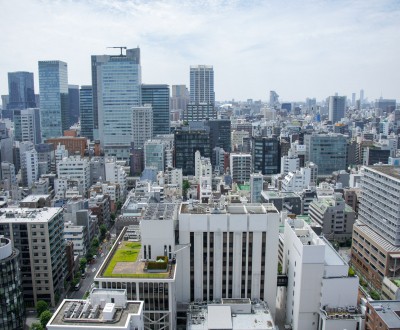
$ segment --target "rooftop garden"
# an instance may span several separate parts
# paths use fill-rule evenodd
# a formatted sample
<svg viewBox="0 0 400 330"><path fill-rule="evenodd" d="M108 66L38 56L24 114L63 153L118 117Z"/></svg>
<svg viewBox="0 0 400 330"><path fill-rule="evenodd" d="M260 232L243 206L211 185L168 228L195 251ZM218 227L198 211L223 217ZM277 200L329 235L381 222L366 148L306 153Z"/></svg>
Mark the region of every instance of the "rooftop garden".
<svg viewBox="0 0 400 330"><path fill-rule="evenodd" d="M141 248L141 242L125 242L123 241L118 248L114 254L102 276L107 277L114 277L113 272L115 267L117 263L122 262L136 262L139 253Z"/></svg>
<svg viewBox="0 0 400 330"><path fill-rule="evenodd" d="M102 275L103 277L120 278L171 278L171 270L168 272L168 258L164 256L157 256L156 261L136 262L141 249L141 242L132 242L122 241L115 252L105 269Z"/></svg>

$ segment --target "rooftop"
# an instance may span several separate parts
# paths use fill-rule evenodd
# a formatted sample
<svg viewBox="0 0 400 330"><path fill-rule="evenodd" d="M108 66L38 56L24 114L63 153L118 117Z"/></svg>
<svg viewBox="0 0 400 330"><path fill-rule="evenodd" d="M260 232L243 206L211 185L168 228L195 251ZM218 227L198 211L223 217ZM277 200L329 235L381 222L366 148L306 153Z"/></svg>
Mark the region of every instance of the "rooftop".
<svg viewBox="0 0 400 330"><path fill-rule="evenodd" d="M205 214L209 213L216 214L220 213L235 214L259 214L274 213L278 213L276 207L271 203L258 203L246 204L236 203L220 205L216 205L197 203L190 202L188 203L181 203L181 213L194 214Z"/></svg>
<svg viewBox="0 0 400 330"><path fill-rule="evenodd" d="M57 213L62 212L62 208L54 207L45 207L40 209L24 208L4 208L0 209L0 223L4 222L7 223L16 223L39 222L37 223L47 222L53 218Z"/></svg>
<svg viewBox="0 0 400 330"><path fill-rule="evenodd" d="M400 323L400 301L372 301L368 303L372 307L373 307L378 315L386 325L388 328L392 329L398 328L398 327Z"/></svg>
<svg viewBox="0 0 400 330"><path fill-rule="evenodd" d="M44 194L42 195L29 195L25 197L25 198L21 200L22 203L33 202L37 202L42 198L46 199L49 198L50 195L48 194Z"/></svg>
<svg viewBox="0 0 400 330"><path fill-rule="evenodd" d="M265 329L263 330L275 329L274 322L267 305L263 302L250 301L250 299L238 299L240 301L235 301L236 299L223 299L222 303L218 301L209 304L206 302L193 303L189 305L187 329L192 330L225 329Z"/></svg>
<svg viewBox="0 0 400 330"><path fill-rule="evenodd" d="M152 270L147 260L140 259L142 246L140 241L132 241L124 240L128 238L127 233L127 227L125 227L121 233L101 267L95 278L140 278L173 279L175 276L175 264L170 261L167 264L166 270Z"/></svg>
<svg viewBox="0 0 400 330"><path fill-rule="evenodd" d="M369 169L377 171L394 178L398 180L400 180L400 168L399 166L383 165L377 165L373 166L368 166Z"/></svg>
<svg viewBox="0 0 400 330"><path fill-rule="evenodd" d="M109 312L105 309L109 308L109 304L106 304L103 308L99 305L92 306L90 302L86 300L81 300L65 299L55 313L48 326L67 326L73 328L80 326L85 326L98 329L98 328L111 329L114 327L121 327L126 326L131 314L140 314L142 308L143 302L137 301L127 301L125 308L117 308L112 320L106 320L103 311L106 313Z"/></svg>
<svg viewBox="0 0 400 330"><path fill-rule="evenodd" d="M373 242L378 245L384 250L388 252L396 253L400 253L400 247L398 247L392 244L383 237L378 234L373 230L371 229L366 225L360 222L357 222L354 224L354 228L357 229L368 237L370 242Z"/></svg>

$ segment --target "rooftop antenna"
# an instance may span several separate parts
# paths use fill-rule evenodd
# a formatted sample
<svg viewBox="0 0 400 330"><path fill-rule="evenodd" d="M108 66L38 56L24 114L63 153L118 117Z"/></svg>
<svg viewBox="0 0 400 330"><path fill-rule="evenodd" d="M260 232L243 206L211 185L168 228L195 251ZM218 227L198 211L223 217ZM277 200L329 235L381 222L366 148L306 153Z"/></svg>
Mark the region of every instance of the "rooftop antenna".
<svg viewBox="0 0 400 330"><path fill-rule="evenodd" d="M109 48L115 48L120 49L120 56L123 56L123 49L125 49L126 51L127 47L121 46L113 46L111 47L106 47Z"/></svg>

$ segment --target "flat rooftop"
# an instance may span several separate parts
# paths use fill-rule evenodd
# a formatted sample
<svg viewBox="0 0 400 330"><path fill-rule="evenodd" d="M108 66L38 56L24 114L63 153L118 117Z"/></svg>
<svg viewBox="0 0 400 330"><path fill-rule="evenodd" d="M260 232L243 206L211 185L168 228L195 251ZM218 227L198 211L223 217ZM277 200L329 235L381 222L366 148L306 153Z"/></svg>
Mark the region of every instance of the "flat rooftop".
<svg viewBox="0 0 400 330"><path fill-rule="evenodd" d="M62 212L62 208L56 207L46 207L38 209L32 208L4 208L0 209L0 223L4 222L7 223L29 223L27 222L36 223L34 222L40 223L47 222L54 217L57 213Z"/></svg>
<svg viewBox="0 0 400 330"><path fill-rule="evenodd" d="M381 236L374 231L368 226L360 222L356 222L354 225L354 229L356 229L362 234L366 236L364 238L368 237L368 239L372 244L372 242L380 247L382 250L393 253L400 253L400 247L398 247L392 244L388 241L382 236Z"/></svg>
<svg viewBox="0 0 400 330"><path fill-rule="evenodd" d="M124 240L124 238L129 238L129 233L125 227L110 251L96 276L97 279L106 278L135 278L158 279L175 279L175 273L176 265L170 261L169 261L165 270L147 272L147 261L139 258L143 255L141 250L142 246L140 241Z"/></svg>
<svg viewBox="0 0 400 330"><path fill-rule="evenodd" d="M180 204L174 203L150 203L145 211L143 216L143 220L173 220L178 217L177 216L177 212L179 205Z"/></svg>
<svg viewBox="0 0 400 330"><path fill-rule="evenodd" d="M41 195L29 195L19 202L25 203L28 202L37 202L42 198L46 199L49 198L50 195L48 194L45 194Z"/></svg>
<svg viewBox="0 0 400 330"><path fill-rule="evenodd" d="M388 300L390 301L372 301L368 303L374 308L376 312L388 328L392 329L398 328L400 324L400 301L394 301Z"/></svg>
<svg viewBox="0 0 400 330"><path fill-rule="evenodd" d="M251 313L234 313L234 306L225 303L223 304L215 303L211 304L203 303L194 303L189 306L187 329L190 330L226 329L232 330L255 329L272 330L276 329L274 323L273 319L266 304L262 302L259 303L251 302ZM239 302L232 302L232 305L241 303Z"/></svg>
<svg viewBox="0 0 400 330"><path fill-rule="evenodd" d="M400 166L384 165L376 165L374 166L367 166L367 168L380 172L394 178L398 180L400 180Z"/></svg>
<svg viewBox="0 0 400 330"><path fill-rule="evenodd" d="M143 303L138 301L128 301L125 308L117 308L114 316L112 320L108 321L104 319L103 309L99 305L93 306L86 300L81 300L65 299L57 310L48 326L68 326L72 328L79 326L87 326L93 328L98 328L111 329L114 327L121 327L126 325L130 314L138 314ZM80 312L74 313L75 310Z"/></svg>
<svg viewBox="0 0 400 330"><path fill-rule="evenodd" d="M181 203L181 214L205 214L209 213L216 214L220 213L235 214L258 214L275 213L279 213L273 203L260 203L246 204L234 203L226 205L214 205L198 203Z"/></svg>

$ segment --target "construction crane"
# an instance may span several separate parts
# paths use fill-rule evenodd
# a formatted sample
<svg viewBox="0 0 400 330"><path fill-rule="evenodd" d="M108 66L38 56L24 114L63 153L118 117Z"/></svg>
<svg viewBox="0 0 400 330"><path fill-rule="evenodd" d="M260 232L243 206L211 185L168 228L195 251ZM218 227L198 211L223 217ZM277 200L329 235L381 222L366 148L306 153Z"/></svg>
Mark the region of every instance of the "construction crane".
<svg viewBox="0 0 400 330"><path fill-rule="evenodd" d="M120 56L123 56L123 49L125 49L126 51L127 47L121 46L113 46L111 47L106 47L109 48L115 48L120 49Z"/></svg>

